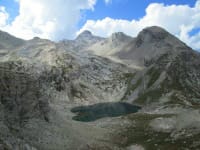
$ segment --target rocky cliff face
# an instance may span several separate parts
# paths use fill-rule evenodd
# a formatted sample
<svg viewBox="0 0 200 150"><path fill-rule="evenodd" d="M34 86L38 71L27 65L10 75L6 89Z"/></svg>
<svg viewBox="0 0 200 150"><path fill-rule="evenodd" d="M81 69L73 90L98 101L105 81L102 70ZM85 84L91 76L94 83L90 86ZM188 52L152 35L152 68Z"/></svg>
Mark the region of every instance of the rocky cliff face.
<svg viewBox="0 0 200 150"><path fill-rule="evenodd" d="M177 147L170 140L179 142L180 146L185 144L180 141L181 133L179 132L183 129L187 131L182 137L187 142L197 148L199 144L194 145L187 137L189 132L190 127L186 126L199 121L193 118L179 128L180 121L182 117L182 112L186 112L191 110L192 113L187 115L199 114L196 111L200 101L200 55L163 29L158 27L149 27L140 32L136 38L130 37L122 33L114 33L110 38L103 38L95 36L90 32L86 31L81 34L74 40L67 40L57 43L47 40L37 38L27 41L17 39L3 32L0 33L0 37L8 37L5 44L3 39L0 38L0 44L4 43L3 47L5 50L0 51L0 93L0 149L17 150L57 149L61 150L72 149L116 149L147 148L148 146L155 148L155 143L160 148L170 148L171 145ZM116 102L121 101L138 104L143 107L139 114L132 114L122 117L101 119L91 123L82 123L72 120L74 114L69 110L75 106L88 105L104 102ZM197 125L191 132L194 136L199 136L200 126ZM165 140L166 147L159 146L159 139ZM152 133L158 134L159 138L154 137ZM169 124L170 129L162 125ZM193 138L194 142L198 142L197 138ZM149 134L146 136L141 136L144 134ZM153 142L146 143L148 140ZM193 134L194 129L197 132ZM141 133L145 130L146 133ZM140 144L141 146L133 145Z"/></svg>

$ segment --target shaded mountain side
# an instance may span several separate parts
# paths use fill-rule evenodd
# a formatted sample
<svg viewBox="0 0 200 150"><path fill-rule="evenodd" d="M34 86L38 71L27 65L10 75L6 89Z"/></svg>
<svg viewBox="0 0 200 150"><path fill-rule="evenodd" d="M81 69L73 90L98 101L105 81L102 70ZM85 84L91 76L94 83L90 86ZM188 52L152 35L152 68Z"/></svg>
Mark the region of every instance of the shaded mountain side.
<svg viewBox="0 0 200 150"><path fill-rule="evenodd" d="M11 35L6 32L0 31L0 50L2 49L6 49L11 50L21 46L25 43L25 40L20 39L15 37Z"/></svg>
<svg viewBox="0 0 200 150"><path fill-rule="evenodd" d="M3 111L2 115L3 119L7 125L13 128L17 128L21 126L27 121L31 118L39 118L43 119L48 120L48 114L47 114L49 110L48 101L48 97L46 96L45 98L45 93L43 93L42 88L42 81L35 76L31 75L31 72L29 73L22 70L23 66L21 66L21 69L17 68L20 70L16 70L15 66L16 62L15 63L11 62L0 63L0 82L1 86L0 89L0 99L1 111ZM19 62L18 66L22 65Z"/></svg>
<svg viewBox="0 0 200 150"><path fill-rule="evenodd" d="M49 121L49 112L52 110L49 106L49 97L44 93L42 85L42 81L31 73L26 71L22 63L12 62L5 62L0 64L0 122L0 149L6 149L10 150L15 149L22 149L31 148L29 149L35 148L31 144L30 140L32 133L33 135L33 130L28 134L25 135L24 131L26 130L28 124L33 120L38 120L48 123Z"/></svg>
<svg viewBox="0 0 200 150"><path fill-rule="evenodd" d="M146 105L151 103L170 104L196 105L200 103L200 72L200 57L199 53L192 51L186 51L181 53L174 57L172 53L167 53L154 60L150 60L146 69L142 71L137 73L134 77L130 77L126 94L124 96L123 100L129 99L129 100L139 104Z"/></svg>

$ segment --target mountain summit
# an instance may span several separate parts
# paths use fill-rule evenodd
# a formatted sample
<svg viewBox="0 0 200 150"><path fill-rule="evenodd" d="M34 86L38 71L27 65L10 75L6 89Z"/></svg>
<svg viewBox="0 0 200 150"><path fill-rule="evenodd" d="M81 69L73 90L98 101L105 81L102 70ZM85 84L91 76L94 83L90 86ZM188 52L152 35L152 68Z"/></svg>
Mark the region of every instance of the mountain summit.
<svg viewBox="0 0 200 150"><path fill-rule="evenodd" d="M121 42L119 41L123 42L127 42L126 41L131 39L131 37L127 35L122 32L115 32L117 33L113 33L110 38L112 41L116 41Z"/></svg>
<svg viewBox="0 0 200 150"><path fill-rule="evenodd" d="M9 49L7 50L11 49L10 50L18 47L25 43L25 41L21 39L15 37L11 35L6 32L0 31L0 49Z"/></svg>
<svg viewBox="0 0 200 150"><path fill-rule="evenodd" d="M142 30L134 40L134 41L129 42L123 49L115 54L115 56L121 59L128 60L134 60L131 62L137 64L135 65L143 66L144 64L144 59L149 61L153 59L157 58L162 55L168 53L173 53L174 56L183 51L187 51L191 49L184 43L171 34L165 30L159 27L155 26L151 27L149 27Z"/></svg>
<svg viewBox="0 0 200 150"><path fill-rule="evenodd" d="M87 30L83 31L83 32L79 34L77 38L79 38L92 37L93 36L91 32Z"/></svg>
<svg viewBox="0 0 200 150"><path fill-rule="evenodd" d="M141 46L139 45L143 43L141 42L161 42L161 40L163 40L169 36L170 34L170 33L163 29L163 28L155 26L151 26L153 27L148 27L144 29L138 34L137 39L137 43L136 43L137 45L135 46Z"/></svg>
<svg viewBox="0 0 200 150"><path fill-rule="evenodd" d="M87 47L91 46L91 45L96 43L99 42L104 39L104 38L93 35L90 31L86 30L84 31L77 36L75 40L65 40L60 43L64 44L64 48L67 48L68 50L77 51L81 51L79 50L84 51Z"/></svg>

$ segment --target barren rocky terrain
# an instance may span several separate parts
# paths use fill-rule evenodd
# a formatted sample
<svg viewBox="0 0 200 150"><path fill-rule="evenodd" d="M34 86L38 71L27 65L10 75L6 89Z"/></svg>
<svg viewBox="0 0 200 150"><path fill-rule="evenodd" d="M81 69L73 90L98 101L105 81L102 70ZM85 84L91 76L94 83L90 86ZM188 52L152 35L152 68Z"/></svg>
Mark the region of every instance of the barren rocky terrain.
<svg viewBox="0 0 200 150"><path fill-rule="evenodd" d="M81 34L74 40L65 40L58 42L37 38L28 41L16 38L4 32L0 31L0 149L7 150L153 150L157 149L164 150L181 150L200 149L200 114L199 110L200 98L200 54L192 49L162 28L154 26L143 29L135 38L127 36L123 33L114 33L108 38L102 38L94 35L90 32L86 31Z"/></svg>

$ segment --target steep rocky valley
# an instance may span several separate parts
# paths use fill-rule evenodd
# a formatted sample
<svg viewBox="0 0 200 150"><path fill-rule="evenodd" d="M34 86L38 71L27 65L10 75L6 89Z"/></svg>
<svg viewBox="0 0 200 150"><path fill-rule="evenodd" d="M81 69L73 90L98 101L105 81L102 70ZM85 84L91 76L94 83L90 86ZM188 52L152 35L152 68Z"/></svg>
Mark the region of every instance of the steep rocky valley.
<svg viewBox="0 0 200 150"><path fill-rule="evenodd" d="M108 38L102 38L94 35L89 31L85 31L78 36L75 40L64 40L59 42L55 42L44 39L36 38L26 41L15 37L4 32L0 32L0 150L119 150L179 150L200 149L200 114L199 110L200 100L200 54L192 49L162 28L154 26L143 29L137 37L133 38L122 33L114 33Z"/></svg>

